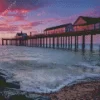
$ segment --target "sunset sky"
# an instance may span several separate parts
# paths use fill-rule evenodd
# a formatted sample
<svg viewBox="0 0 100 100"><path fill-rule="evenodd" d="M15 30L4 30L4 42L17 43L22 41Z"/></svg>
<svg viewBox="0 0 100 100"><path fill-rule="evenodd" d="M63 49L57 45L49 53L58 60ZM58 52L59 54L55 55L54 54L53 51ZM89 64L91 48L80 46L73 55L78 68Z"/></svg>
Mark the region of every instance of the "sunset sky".
<svg viewBox="0 0 100 100"><path fill-rule="evenodd" d="M34 35L34 33L42 33L45 28L57 25L73 22L72 23L77 19L77 17L82 15L85 16L91 16L100 17L100 0L0 0L0 38L5 37L10 37L14 36L16 32L20 32L21 30L24 32L30 33L31 31Z"/></svg>

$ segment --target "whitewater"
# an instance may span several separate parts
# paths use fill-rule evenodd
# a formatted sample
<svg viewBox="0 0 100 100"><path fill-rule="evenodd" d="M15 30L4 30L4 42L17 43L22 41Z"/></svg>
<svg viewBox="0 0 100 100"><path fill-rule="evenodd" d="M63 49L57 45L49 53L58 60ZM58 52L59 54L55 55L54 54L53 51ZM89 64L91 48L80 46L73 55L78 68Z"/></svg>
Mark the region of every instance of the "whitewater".
<svg viewBox="0 0 100 100"><path fill-rule="evenodd" d="M45 48L41 48L18 46L0 46L0 72L4 73L6 76L6 80L9 82L19 81L21 88L21 90L29 92L46 93L54 92L57 91L65 86L73 84L79 82L84 81L99 80L100 78L100 57L99 52L96 52L90 53L88 50L84 55L81 51L77 52L64 50L50 49Z"/></svg>

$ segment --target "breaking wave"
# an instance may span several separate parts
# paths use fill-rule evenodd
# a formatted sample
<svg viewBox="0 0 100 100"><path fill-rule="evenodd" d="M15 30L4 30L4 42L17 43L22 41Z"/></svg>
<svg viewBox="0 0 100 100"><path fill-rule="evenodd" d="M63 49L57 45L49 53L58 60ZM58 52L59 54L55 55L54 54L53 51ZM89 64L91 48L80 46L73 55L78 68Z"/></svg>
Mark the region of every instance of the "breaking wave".
<svg viewBox="0 0 100 100"><path fill-rule="evenodd" d="M87 53L86 55L82 55L81 53L76 53L68 51L43 49L37 48L18 47L14 47L10 48L9 46L7 47L2 47L0 48L2 52L1 51L0 62L0 71L5 74L6 79L11 82L16 81L17 81L20 83L21 89L22 90L30 92L46 93L58 91L58 90L67 85L70 85L79 82L84 81L99 80L100 78L100 58L97 53L91 54ZM3 52L6 51L6 54Z"/></svg>

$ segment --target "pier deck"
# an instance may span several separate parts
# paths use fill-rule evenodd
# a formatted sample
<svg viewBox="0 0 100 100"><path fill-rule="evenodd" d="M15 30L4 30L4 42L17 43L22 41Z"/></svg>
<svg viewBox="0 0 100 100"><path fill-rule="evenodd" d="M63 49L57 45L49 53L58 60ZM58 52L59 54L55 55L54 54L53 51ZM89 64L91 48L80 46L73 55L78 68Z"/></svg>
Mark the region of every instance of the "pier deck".
<svg viewBox="0 0 100 100"><path fill-rule="evenodd" d="M93 51L93 46L94 42L93 39L94 35L100 34L100 29L95 30L97 29L94 30L90 30L71 32L62 33L50 34L39 34L32 36L28 36L27 39L17 38L9 38L11 39L6 38L2 38L2 45L9 45L24 46L38 47L53 48L58 48L56 49L63 48L61 49L67 48L68 50L72 50L72 46L74 43L74 50L77 51L78 49L79 39L79 35L82 39L82 50L84 53L85 49L86 42L85 42L87 34L89 37L90 35L90 51ZM74 41L73 43L73 39L74 37Z"/></svg>

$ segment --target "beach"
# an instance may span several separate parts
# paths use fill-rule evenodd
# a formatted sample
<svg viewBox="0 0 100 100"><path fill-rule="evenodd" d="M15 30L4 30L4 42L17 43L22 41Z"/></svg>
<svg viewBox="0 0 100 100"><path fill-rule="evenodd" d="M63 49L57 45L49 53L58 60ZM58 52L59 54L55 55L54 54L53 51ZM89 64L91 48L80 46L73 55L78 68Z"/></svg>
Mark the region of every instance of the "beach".
<svg viewBox="0 0 100 100"><path fill-rule="evenodd" d="M20 85L17 85L13 83L8 83L11 85L7 85L7 81L6 83L2 77L0 77L0 100L18 100L16 99L21 100L100 100L100 81L94 81L86 82L82 82L75 84L74 84L70 86L66 86L59 90L59 91L51 93L34 93L36 92L32 93L18 90L20 89Z"/></svg>
<svg viewBox="0 0 100 100"><path fill-rule="evenodd" d="M76 84L68 87L69 86L66 86L57 92L55 93L47 94L47 96L50 96L51 100L100 100L100 81L96 81L92 82L85 82Z"/></svg>

